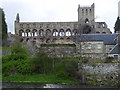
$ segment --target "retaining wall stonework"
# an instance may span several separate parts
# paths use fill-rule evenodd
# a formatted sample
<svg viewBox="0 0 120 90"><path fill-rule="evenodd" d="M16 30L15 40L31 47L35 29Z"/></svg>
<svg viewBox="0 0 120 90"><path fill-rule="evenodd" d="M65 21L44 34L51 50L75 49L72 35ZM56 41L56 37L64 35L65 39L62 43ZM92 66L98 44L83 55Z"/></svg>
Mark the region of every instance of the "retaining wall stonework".
<svg viewBox="0 0 120 90"><path fill-rule="evenodd" d="M88 81L86 82L91 81L95 81L100 82L98 81L103 82L113 82L118 83L120 78L120 63L99 63L95 64L78 64L78 68L80 72L81 70L85 76L85 81Z"/></svg>

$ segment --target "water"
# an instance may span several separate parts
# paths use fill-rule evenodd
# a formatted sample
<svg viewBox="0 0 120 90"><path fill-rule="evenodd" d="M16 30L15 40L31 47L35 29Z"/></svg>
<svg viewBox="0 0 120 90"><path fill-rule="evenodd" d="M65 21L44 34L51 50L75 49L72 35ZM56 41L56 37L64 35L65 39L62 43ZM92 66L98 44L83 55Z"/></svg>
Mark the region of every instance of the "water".
<svg viewBox="0 0 120 90"><path fill-rule="evenodd" d="M29 83L25 82L27 83L19 82L20 83L16 82L3 82L2 84L2 88L75 88L86 87L82 85L83 86L78 85L74 85L62 84L47 84L33 83Z"/></svg>
<svg viewBox="0 0 120 90"><path fill-rule="evenodd" d="M29 83L25 82L27 83L23 82L25 83L21 82L17 83L19 82L3 82L2 84L2 88L116 88L114 87L107 87L103 86L99 87L95 86L81 85L77 85L65 84L47 84L33 83Z"/></svg>

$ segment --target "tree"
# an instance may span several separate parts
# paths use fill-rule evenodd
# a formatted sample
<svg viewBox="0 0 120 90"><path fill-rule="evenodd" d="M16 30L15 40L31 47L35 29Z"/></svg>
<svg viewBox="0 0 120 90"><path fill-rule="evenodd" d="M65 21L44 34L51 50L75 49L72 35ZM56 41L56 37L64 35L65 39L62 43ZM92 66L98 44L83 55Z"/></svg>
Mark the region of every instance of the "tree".
<svg viewBox="0 0 120 90"><path fill-rule="evenodd" d="M120 31L120 20L119 16L118 16L116 21L114 29L115 29L115 34L116 32L116 31Z"/></svg>
<svg viewBox="0 0 120 90"><path fill-rule="evenodd" d="M40 51L38 52L37 52L33 58L33 62L34 72L38 73L47 74L48 73L52 73L52 68L53 70L52 63L52 58L48 57L47 53L43 52L45 51Z"/></svg>
<svg viewBox="0 0 120 90"><path fill-rule="evenodd" d="M1 9L2 15L2 46L5 46L6 44L8 35L7 34L7 24L6 24L4 11Z"/></svg>

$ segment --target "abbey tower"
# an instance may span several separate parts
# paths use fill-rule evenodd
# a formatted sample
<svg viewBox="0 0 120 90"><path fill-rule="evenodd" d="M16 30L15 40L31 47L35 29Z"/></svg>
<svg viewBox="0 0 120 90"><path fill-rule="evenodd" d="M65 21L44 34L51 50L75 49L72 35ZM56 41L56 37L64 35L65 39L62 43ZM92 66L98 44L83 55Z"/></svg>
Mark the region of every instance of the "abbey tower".
<svg viewBox="0 0 120 90"><path fill-rule="evenodd" d="M95 19L94 14L94 3L90 6L92 7L81 7L79 4L78 11L78 21L79 21L82 22L80 21L90 22L94 21L94 17Z"/></svg>

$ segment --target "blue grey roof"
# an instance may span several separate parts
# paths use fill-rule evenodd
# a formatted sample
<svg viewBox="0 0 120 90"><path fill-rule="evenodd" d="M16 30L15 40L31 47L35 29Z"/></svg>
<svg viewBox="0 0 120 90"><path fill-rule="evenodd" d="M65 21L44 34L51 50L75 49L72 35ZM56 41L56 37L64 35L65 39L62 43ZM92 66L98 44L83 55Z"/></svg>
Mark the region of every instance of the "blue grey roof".
<svg viewBox="0 0 120 90"><path fill-rule="evenodd" d="M120 45L116 44L114 48L108 53L110 54L120 54Z"/></svg>
<svg viewBox="0 0 120 90"><path fill-rule="evenodd" d="M84 42L85 41L103 41L105 45L115 45L116 43L115 38L116 40L116 37L120 34L80 34L82 35L77 35L77 40L80 41Z"/></svg>

